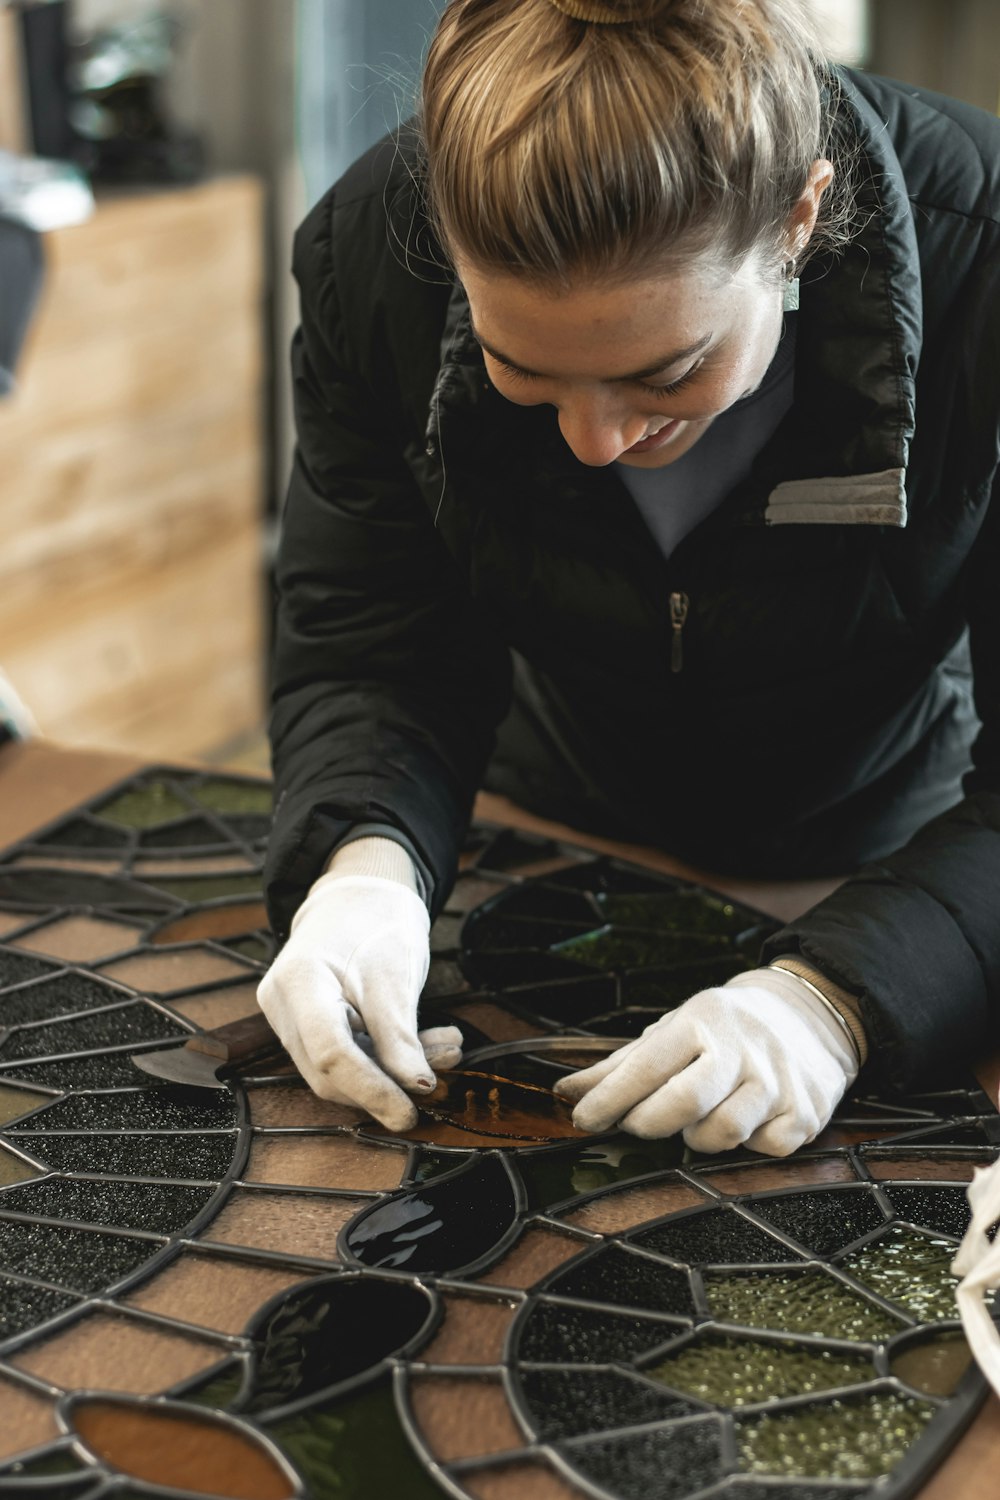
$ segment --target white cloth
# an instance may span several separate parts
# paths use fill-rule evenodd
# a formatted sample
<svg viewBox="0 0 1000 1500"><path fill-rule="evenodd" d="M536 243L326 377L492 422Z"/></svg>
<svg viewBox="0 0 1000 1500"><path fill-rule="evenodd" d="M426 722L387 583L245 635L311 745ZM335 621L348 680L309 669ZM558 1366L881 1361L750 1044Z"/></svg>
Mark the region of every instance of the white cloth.
<svg viewBox="0 0 1000 1500"><path fill-rule="evenodd" d="M759 969L735 976L721 987L701 991L651 1025L637 1039L594 1066L560 1080L555 1091L576 1104L573 1119L578 1128L599 1133L615 1126L643 1137L661 1137L683 1130L686 1143L700 1152L719 1152L742 1144L766 1154L784 1156L815 1137L824 1128L839 1100L858 1072L849 1037L828 1008L797 976L773 969Z"/></svg>
<svg viewBox="0 0 1000 1500"><path fill-rule="evenodd" d="M978 1365L995 1390L1000 1394L1000 1337L986 1303L987 1292L1000 1286L1000 1236L991 1242L987 1232L1000 1218L1000 1160L991 1166L976 1170L967 1192L973 1217L952 1263L952 1273L962 1278L956 1292L959 1313L967 1339Z"/></svg>
<svg viewBox="0 0 1000 1500"><path fill-rule="evenodd" d="M433 1068L455 1067L461 1056L461 1034L454 1025L417 1032L417 1006L429 965L429 911L413 889L395 878L341 872L340 865L355 869L362 840L336 854L329 870L314 883L292 922L289 939L258 988L258 1004L308 1084L319 1096L365 1109L389 1129L401 1131L415 1126L418 1111L406 1092L427 1093L436 1085Z"/></svg>

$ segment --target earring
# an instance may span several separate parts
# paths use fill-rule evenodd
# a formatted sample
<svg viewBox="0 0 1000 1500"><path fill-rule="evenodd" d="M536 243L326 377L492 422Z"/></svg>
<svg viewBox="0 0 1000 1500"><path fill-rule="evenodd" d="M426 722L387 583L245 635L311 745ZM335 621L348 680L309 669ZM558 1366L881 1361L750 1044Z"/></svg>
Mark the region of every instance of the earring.
<svg viewBox="0 0 1000 1500"><path fill-rule="evenodd" d="M783 309L786 312L799 310L799 278L795 275L796 263L794 259L789 259L783 266L785 284L783 302Z"/></svg>

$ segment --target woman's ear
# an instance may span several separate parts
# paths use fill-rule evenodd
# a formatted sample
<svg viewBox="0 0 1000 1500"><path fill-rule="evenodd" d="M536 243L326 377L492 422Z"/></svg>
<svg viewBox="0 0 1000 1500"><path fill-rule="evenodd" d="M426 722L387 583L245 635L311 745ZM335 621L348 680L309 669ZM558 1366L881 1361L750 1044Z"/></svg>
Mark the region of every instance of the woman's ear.
<svg viewBox="0 0 1000 1500"><path fill-rule="evenodd" d="M800 258L814 231L823 195L832 183L835 174L833 165L829 160L822 158L813 162L809 170L806 186L794 207L787 226L787 254L794 263Z"/></svg>

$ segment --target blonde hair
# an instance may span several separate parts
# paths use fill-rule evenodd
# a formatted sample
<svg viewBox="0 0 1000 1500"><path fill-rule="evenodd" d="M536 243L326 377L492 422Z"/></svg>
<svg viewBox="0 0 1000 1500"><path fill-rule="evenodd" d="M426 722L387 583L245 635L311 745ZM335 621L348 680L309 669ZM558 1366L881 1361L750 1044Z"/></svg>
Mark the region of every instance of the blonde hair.
<svg viewBox="0 0 1000 1500"><path fill-rule="evenodd" d="M812 162L835 151L836 82L825 65L803 0L605 0L599 9L622 13L622 24L601 24L571 15L588 7L545 0L449 0L432 41L423 78L422 121L430 217L445 251L480 266L563 286L577 273L626 278L708 253L722 264L737 264L754 250L773 251L777 270L795 205L804 191ZM808 254L847 240L851 215L850 173L840 162L834 190L827 191Z"/></svg>

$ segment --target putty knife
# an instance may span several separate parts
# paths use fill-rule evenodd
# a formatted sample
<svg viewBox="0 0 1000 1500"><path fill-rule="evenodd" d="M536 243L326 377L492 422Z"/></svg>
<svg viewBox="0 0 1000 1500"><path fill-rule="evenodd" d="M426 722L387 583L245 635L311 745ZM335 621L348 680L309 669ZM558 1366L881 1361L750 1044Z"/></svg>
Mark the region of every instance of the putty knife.
<svg viewBox="0 0 1000 1500"><path fill-rule="evenodd" d="M269 1058L285 1059L287 1055L263 1014L258 1013L195 1035L182 1045L133 1055L130 1060L141 1070L160 1079L192 1087L226 1088L226 1079L218 1075L224 1070L230 1072Z"/></svg>

